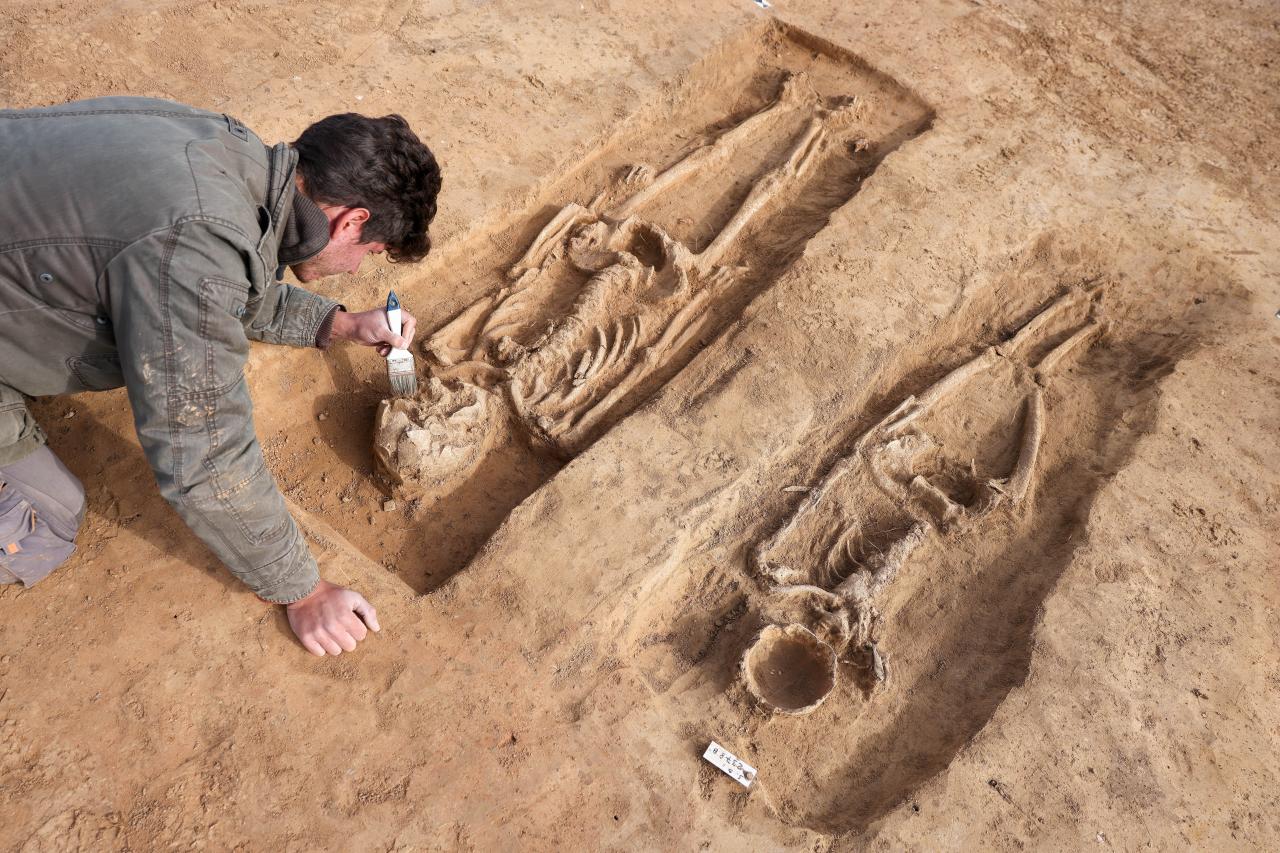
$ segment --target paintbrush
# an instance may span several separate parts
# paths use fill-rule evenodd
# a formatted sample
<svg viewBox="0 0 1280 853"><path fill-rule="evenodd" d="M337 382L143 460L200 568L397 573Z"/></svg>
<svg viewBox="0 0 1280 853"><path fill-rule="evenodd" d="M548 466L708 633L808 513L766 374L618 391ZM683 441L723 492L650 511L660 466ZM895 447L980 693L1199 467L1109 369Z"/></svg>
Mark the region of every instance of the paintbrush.
<svg viewBox="0 0 1280 853"><path fill-rule="evenodd" d="M411 396L417 392L417 381L412 353L404 349L393 348L387 356L388 376L393 396ZM402 317L400 303L394 291L389 291L386 308L388 326L394 335L399 336L402 332Z"/></svg>

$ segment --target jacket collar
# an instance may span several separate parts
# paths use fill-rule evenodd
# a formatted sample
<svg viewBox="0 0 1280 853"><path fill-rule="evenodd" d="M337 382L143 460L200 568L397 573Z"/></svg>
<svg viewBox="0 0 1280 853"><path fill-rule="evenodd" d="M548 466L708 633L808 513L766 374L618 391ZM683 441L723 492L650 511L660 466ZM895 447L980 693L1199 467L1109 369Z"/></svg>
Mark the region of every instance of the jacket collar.
<svg viewBox="0 0 1280 853"><path fill-rule="evenodd" d="M274 236L279 237L284 220L284 215L288 210L296 190L294 178L298 159L297 152L286 143L278 143L269 150L267 192L264 205L269 215Z"/></svg>
<svg viewBox="0 0 1280 853"><path fill-rule="evenodd" d="M295 176L298 158L297 152L289 145L280 142L270 150L267 195L264 206L270 216L272 245L276 246L275 263L278 278L283 267L301 262L316 255L327 245L329 238L328 221L323 211L304 195L296 191Z"/></svg>
<svg viewBox="0 0 1280 853"><path fill-rule="evenodd" d="M303 193L295 192L290 209L283 223L278 251L277 264L286 266L296 264L313 257L326 247L329 241L329 222L324 212Z"/></svg>

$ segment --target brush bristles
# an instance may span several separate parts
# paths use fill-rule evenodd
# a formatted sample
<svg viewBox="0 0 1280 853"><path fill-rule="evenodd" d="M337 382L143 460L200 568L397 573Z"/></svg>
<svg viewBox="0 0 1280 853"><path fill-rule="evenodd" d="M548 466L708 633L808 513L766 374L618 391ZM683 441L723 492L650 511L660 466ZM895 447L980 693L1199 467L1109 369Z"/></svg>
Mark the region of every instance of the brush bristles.
<svg viewBox="0 0 1280 853"><path fill-rule="evenodd" d="M394 396L411 396L416 394L418 385L412 356L406 354L398 357L394 356L388 359L388 373L390 385Z"/></svg>
<svg viewBox="0 0 1280 853"><path fill-rule="evenodd" d="M417 391L417 378L413 373L389 377L392 390L394 396L413 396Z"/></svg>

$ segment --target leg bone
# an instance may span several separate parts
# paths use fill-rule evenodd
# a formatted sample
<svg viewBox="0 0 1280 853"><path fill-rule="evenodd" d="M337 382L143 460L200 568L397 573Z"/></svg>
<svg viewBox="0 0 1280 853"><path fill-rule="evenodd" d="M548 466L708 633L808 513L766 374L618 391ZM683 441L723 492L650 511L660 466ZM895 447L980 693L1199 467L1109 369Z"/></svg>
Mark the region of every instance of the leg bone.
<svg viewBox="0 0 1280 853"><path fill-rule="evenodd" d="M1082 290L1072 289L1057 299L1027 322L1015 335L1012 339L998 347L1001 354L1007 357L1013 357L1021 355L1043 337L1046 328L1057 319L1082 305L1088 298L1088 294Z"/></svg>
<svg viewBox="0 0 1280 853"><path fill-rule="evenodd" d="M729 249L747 224L778 194L787 186L800 178L816 157L825 138L826 132L821 118L814 118L793 148L786 162L772 170L759 180L731 219L709 245L694 257L697 268L704 271L712 268Z"/></svg>
<svg viewBox="0 0 1280 853"><path fill-rule="evenodd" d="M1010 477L1007 495L1014 503L1020 502L1029 495L1033 481L1035 466L1043 439L1044 430L1045 410L1042 391L1036 387L1027 401L1025 420L1019 457L1014 470Z"/></svg>
<svg viewBox="0 0 1280 853"><path fill-rule="evenodd" d="M653 199L691 177L702 169L709 168L729 158L736 149L756 136L781 116L799 99L801 77L791 77L786 81L777 100L728 131L711 143L695 150L657 176L644 189L618 204L607 213L610 218L620 220L633 215Z"/></svg>
<svg viewBox="0 0 1280 853"><path fill-rule="evenodd" d="M1102 330L1103 326L1101 322L1091 321L1073 334L1045 355L1036 366L1036 375L1038 380L1042 382L1055 370L1064 359L1076 352L1082 352L1087 346Z"/></svg>

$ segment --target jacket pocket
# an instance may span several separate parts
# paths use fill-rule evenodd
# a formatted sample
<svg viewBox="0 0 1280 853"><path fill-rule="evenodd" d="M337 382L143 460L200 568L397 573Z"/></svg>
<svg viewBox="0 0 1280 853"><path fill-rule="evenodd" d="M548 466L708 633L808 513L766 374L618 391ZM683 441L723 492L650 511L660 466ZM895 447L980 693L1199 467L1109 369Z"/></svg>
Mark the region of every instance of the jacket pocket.
<svg viewBox="0 0 1280 853"><path fill-rule="evenodd" d="M13 488L0 485L0 565L28 587L42 579L65 561L75 551L74 544L56 535L38 515L30 504Z"/></svg>
<svg viewBox="0 0 1280 853"><path fill-rule="evenodd" d="M13 488L0 485L0 553L10 557L21 552L21 542L35 530L34 509Z"/></svg>
<svg viewBox="0 0 1280 853"><path fill-rule="evenodd" d="M102 391L121 387L125 384L119 354L102 354L104 355L71 357L66 360L68 368L85 390Z"/></svg>
<svg viewBox="0 0 1280 853"><path fill-rule="evenodd" d="M245 283L215 278L205 278L200 282L198 333L204 348L205 389L220 389L235 381L240 374L244 362L239 350L247 348L240 345L244 337L243 324L247 309L249 291Z"/></svg>

